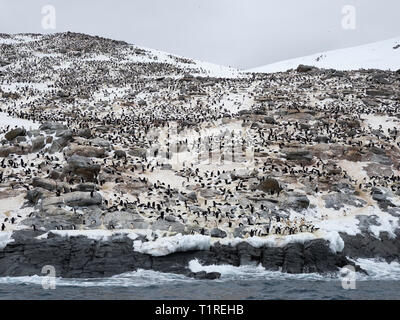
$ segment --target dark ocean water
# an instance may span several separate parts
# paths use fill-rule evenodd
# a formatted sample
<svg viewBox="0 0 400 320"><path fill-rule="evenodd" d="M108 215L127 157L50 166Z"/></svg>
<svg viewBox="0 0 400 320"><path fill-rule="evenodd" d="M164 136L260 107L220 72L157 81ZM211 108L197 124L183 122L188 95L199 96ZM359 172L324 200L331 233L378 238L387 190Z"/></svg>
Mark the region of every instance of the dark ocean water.
<svg viewBox="0 0 400 320"><path fill-rule="evenodd" d="M0 278L0 299L66 299L70 300L79 299L99 300L104 299L148 299L152 300L161 299L231 300L258 299L322 299L326 300L343 299L400 299L400 263L396 262L389 264L383 261L360 259L356 262L364 269L368 271L368 275L353 273L353 282L355 289L344 289L342 285L347 283L346 278L342 280L342 271L331 275L307 274L289 274L276 271L269 271L260 266L244 266L236 267L228 265L212 266L203 266L196 260L190 261L189 266L192 271L204 270L208 272L216 271L221 273L221 278L217 280L196 280L180 275L156 272L151 270L139 270L107 278L89 279L74 279L50 278L39 276ZM47 289L49 284L54 286L54 289Z"/></svg>
<svg viewBox="0 0 400 320"><path fill-rule="evenodd" d="M59 285L53 290L44 290L40 284L12 283L14 284L0 284L0 299L66 299L70 300L79 299L99 300L106 299L195 299L203 300L214 299L322 299L334 300L339 299L400 299L400 281L385 280L381 281L361 281L356 284L356 289L343 289L340 281L334 280L330 281L318 280L313 281L303 280L270 280L266 281L254 280L220 281L199 281L156 284L143 287L137 286L95 286L87 287L70 285L66 286Z"/></svg>

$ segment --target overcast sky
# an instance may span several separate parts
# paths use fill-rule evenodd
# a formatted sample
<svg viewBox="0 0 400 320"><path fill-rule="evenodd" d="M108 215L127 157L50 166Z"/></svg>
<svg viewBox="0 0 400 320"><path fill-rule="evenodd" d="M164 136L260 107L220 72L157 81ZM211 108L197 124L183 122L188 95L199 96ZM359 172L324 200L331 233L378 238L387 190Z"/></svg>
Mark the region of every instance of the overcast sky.
<svg viewBox="0 0 400 320"><path fill-rule="evenodd" d="M103 36L173 53L188 57L244 69L327 50L353 46L400 36L400 0L140 0L0 0L0 33L42 33L71 31ZM43 5L53 5L56 11L56 30L42 29L42 9ZM355 29L343 29L342 24L343 14L341 9L346 5L355 6Z"/></svg>

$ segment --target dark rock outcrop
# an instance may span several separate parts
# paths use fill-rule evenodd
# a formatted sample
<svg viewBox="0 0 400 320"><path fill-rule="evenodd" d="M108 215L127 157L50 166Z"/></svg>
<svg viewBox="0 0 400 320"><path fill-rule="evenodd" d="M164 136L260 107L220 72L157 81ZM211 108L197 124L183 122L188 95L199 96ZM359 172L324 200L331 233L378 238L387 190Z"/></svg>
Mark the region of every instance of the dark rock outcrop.
<svg viewBox="0 0 400 320"><path fill-rule="evenodd" d="M279 183L276 179L270 178L268 178L263 181L257 186L257 189L262 191L266 193L277 193L281 191L282 189Z"/></svg>
<svg viewBox="0 0 400 320"><path fill-rule="evenodd" d="M13 140L18 137L21 136L25 136L26 134L26 130L23 128L16 128L6 133L4 137L9 141Z"/></svg>
<svg viewBox="0 0 400 320"><path fill-rule="evenodd" d="M65 173L66 172L70 171L79 176L83 177L87 180L89 181L93 181L100 171L100 165L95 163L89 158L77 155L72 155L67 161L68 165L64 168Z"/></svg>
<svg viewBox="0 0 400 320"><path fill-rule="evenodd" d="M346 258L345 254L352 254L358 244L357 239L351 239L352 244L345 248L345 253L336 253L332 252L327 241L319 239L308 241L304 243L291 243L283 247L266 247L256 248L247 243L241 243L235 247L215 243L209 250L199 251L176 252L165 256L155 256L133 251L133 240L122 234L116 234L100 241L91 239L81 236L63 237L50 232L46 238L36 239L44 232L28 230L15 232L13 236L14 242L8 243L6 247L0 251L0 276L15 276L40 275L43 265L51 265L55 267L57 276L68 278L73 277L105 277L139 269L152 269L156 271L182 274L200 279L217 279L220 275L216 273L192 273L188 267L189 262L197 258L202 265L221 264L229 264L235 266L261 263L267 270L279 270L290 273L301 273L316 272L321 273L334 272L346 265L355 265ZM398 251L393 251L392 257Z"/></svg>

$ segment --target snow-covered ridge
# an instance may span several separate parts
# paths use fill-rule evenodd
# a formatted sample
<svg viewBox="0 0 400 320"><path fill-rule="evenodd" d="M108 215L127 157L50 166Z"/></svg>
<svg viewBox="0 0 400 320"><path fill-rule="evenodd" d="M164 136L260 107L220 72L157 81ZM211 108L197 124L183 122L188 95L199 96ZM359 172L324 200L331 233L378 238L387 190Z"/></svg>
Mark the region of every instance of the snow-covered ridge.
<svg viewBox="0 0 400 320"><path fill-rule="evenodd" d="M283 72L289 69L294 69L301 64L314 66L320 68L331 68L339 70L377 69L388 70L394 71L400 69L400 37L390 39L359 46L317 53L311 55L282 61L254 68L247 70L247 72L257 72L264 73Z"/></svg>
<svg viewBox="0 0 400 320"><path fill-rule="evenodd" d="M119 49L121 55L117 58L105 52L90 54L84 58L76 57L67 57L68 51L63 54L57 53L44 53L33 50L28 46L18 49L30 53L34 58L45 59L43 58L64 59L68 59L62 62L62 67L53 66L55 69L60 68L68 68L72 62L78 61L89 62L99 62L110 61L118 63L163 63L170 64L180 69L185 70L190 74L220 78L234 78L246 75L238 69L184 57L177 55L145 47L130 44L125 48L128 50ZM57 40L59 36L66 35L62 33L53 35L40 35L18 34L14 35L0 34L0 45L13 45L28 44L35 41L53 39ZM102 39L107 42L109 39Z"/></svg>

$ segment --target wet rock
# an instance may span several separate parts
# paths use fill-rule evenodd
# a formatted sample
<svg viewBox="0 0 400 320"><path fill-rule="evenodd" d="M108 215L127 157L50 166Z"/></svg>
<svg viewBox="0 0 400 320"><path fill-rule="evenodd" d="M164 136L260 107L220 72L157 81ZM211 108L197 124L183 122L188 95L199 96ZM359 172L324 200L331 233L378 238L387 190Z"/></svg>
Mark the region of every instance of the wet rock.
<svg viewBox="0 0 400 320"><path fill-rule="evenodd" d="M200 280L210 280L219 279L221 276L222 275L218 272L211 272L207 273L206 271L202 271L198 272L193 272L188 275L189 277L194 278Z"/></svg>
<svg viewBox="0 0 400 320"><path fill-rule="evenodd" d="M93 146L97 146L106 149L108 151L112 150L111 149L111 147L110 142L104 139L100 138L94 138L96 139L91 139L90 141L92 145Z"/></svg>
<svg viewBox="0 0 400 320"><path fill-rule="evenodd" d="M354 236L342 233L340 233L345 245L342 253L350 258L379 258L384 259L388 262L399 261L400 251L400 229L395 230L396 237L391 237L385 232L381 232L378 239L375 235L368 233L358 234Z"/></svg>
<svg viewBox="0 0 400 320"><path fill-rule="evenodd" d="M278 270L282 270L282 269L284 262L284 253L283 248L278 247L262 248L261 261L262 266L268 270L276 271Z"/></svg>
<svg viewBox="0 0 400 320"><path fill-rule="evenodd" d="M258 265L260 262L262 250L257 248L255 248L248 243L246 242L242 242L237 245L237 249L240 260L240 265Z"/></svg>

